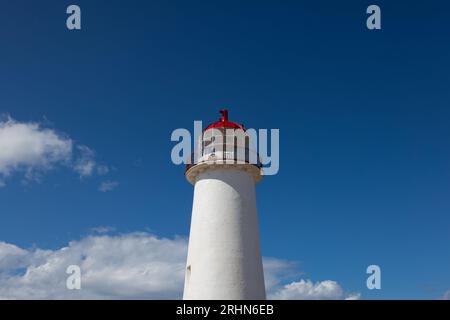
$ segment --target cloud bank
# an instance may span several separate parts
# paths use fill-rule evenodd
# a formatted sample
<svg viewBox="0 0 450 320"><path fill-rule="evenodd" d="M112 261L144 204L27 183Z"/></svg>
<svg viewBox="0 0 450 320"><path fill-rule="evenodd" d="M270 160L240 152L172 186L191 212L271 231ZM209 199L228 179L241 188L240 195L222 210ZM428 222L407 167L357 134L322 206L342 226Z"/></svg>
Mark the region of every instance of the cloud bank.
<svg viewBox="0 0 450 320"><path fill-rule="evenodd" d="M146 234L137 233L120 236L89 236L77 241L70 242L68 246L55 250L43 250L39 249L25 250L13 245L0 242L0 299L7 299L151 299L180 298L180 285L184 278L184 262L186 254L186 243L184 239L162 239ZM78 265L81 269L81 290L67 290L66 285L67 276L66 271L69 265Z"/></svg>
<svg viewBox="0 0 450 320"><path fill-rule="evenodd" d="M6 179L15 174L22 174L26 182L39 180L45 173L58 167L63 167L68 168L78 174L80 178L88 177L94 174L102 175L107 174L109 170L107 166L98 164L95 158L95 152L86 146L75 143L72 139L65 135L57 132L53 129L43 127L40 124L31 122L19 122L9 117L4 117L0 122L0 187L6 186Z"/></svg>
<svg viewBox="0 0 450 320"><path fill-rule="evenodd" d="M180 299L182 295L187 247L187 241L183 238L170 239L157 237L147 233L132 233L121 235L95 234L71 242L65 247L56 250L24 249L8 243L0 242L0 299ZM286 285L282 284L286 277L299 274L295 269L295 263L273 258L264 258L264 265L267 291L269 299L344 299L349 297L336 281L324 281L313 284L310 280L302 280ZM70 290L66 288L66 281L69 276L66 271L69 265L78 265L81 270L81 290ZM101 231L107 232L102 226Z"/></svg>
<svg viewBox="0 0 450 320"><path fill-rule="evenodd" d="M447 291L446 291L440 299L443 300L450 300L450 289Z"/></svg>
<svg viewBox="0 0 450 320"><path fill-rule="evenodd" d="M49 129L42 129L38 124L32 123L19 123L10 118L0 123L0 150L3 150L0 154L0 173L4 178L10 175L15 171L24 171L26 175L30 176L37 172L47 171L51 169L56 165L61 163L68 164L72 155L72 140L68 138L64 137Z"/></svg>
<svg viewBox="0 0 450 320"><path fill-rule="evenodd" d="M119 183L116 181L105 181L101 183L98 189L102 192L106 192L111 191L118 187Z"/></svg>
<svg viewBox="0 0 450 320"><path fill-rule="evenodd" d="M335 281L328 280L314 283L310 280L299 280L301 281L289 283L269 296L270 299L293 300L356 300L360 299L360 293L354 293L346 294L341 286Z"/></svg>

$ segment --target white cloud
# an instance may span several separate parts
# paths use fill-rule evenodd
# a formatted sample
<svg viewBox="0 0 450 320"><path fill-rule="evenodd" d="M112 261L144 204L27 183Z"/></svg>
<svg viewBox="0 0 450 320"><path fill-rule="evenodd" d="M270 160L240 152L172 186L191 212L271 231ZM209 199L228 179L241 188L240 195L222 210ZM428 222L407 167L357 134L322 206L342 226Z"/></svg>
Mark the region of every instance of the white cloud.
<svg viewBox="0 0 450 320"><path fill-rule="evenodd" d="M112 191L114 189L119 185L119 183L115 181L105 181L101 183L99 187L99 191L104 192Z"/></svg>
<svg viewBox="0 0 450 320"><path fill-rule="evenodd" d="M23 258L27 255L27 251L20 248L14 245L5 243L0 241L0 275L7 271L15 268L23 263Z"/></svg>
<svg viewBox="0 0 450 320"><path fill-rule="evenodd" d="M112 232L116 230L114 227L108 226L101 226L92 228L91 227L91 231L94 233L103 234Z"/></svg>
<svg viewBox="0 0 450 320"><path fill-rule="evenodd" d="M57 164L69 162L72 154L72 140L57 133L53 130L41 128L37 123L20 123L8 117L5 121L0 121L0 175L6 177L15 171L23 171L29 177L36 173L50 170Z"/></svg>
<svg viewBox="0 0 450 320"><path fill-rule="evenodd" d="M10 244L0 242L0 299L167 299L180 299L182 295L187 247L187 239L179 238L171 239L159 238L147 233L132 233L123 235L92 235L72 242L66 247L55 250L32 249L26 250ZM295 290L291 284L280 288L281 279L287 274L294 274L294 264L288 261L271 258L264 258L264 265L268 297L296 299L301 297L288 291L299 292L299 284ZM305 285L313 287L303 291L301 298L346 298L341 288L336 282L330 281L331 285ZM78 265L81 269L81 290L66 290L67 270L68 265Z"/></svg>
<svg viewBox="0 0 450 320"><path fill-rule="evenodd" d="M440 299L443 300L450 300L450 290L446 291Z"/></svg>
<svg viewBox="0 0 450 320"><path fill-rule="evenodd" d="M83 178L96 173L103 176L109 172L109 168L104 165L99 165L95 159L95 152L86 146L74 143L72 139L52 129L42 127L40 124L32 122L19 122L9 117L0 120L0 187L6 186L6 179L15 173L19 173L23 174L25 182L33 180L39 180L43 174L59 166L64 166L76 172Z"/></svg>
<svg viewBox="0 0 450 320"><path fill-rule="evenodd" d="M268 257L264 257L263 261L264 269L265 286L267 292L272 292L281 285L280 284L288 279L296 278L302 274L298 269L297 263L291 261Z"/></svg>
<svg viewBox="0 0 450 320"><path fill-rule="evenodd" d="M12 245L0 243L0 276L0 299L114 299L121 298L128 299L181 298L180 285L184 278L184 263L186 256L186 241L182 239L164 239L155 237L148 234L135 233L119 236L91 236L72 242L66 247L56 250L24 250ZM82 290L66 290L66 270L69 265L77 265L81 267ZM16 274L20 268L26 268L22 274Z"/></svg>
<svg viewBox="0 0 450 320"><path fill-rule="evenodd" d="M361 294L356 292L352 293L349 293L345 298L345 300L360 300L361 298Z"/></svg>
<svg viewBox="0 0 450 320"><path fill-rule="evenodd" d="M73 166L73 168L78 174L79 172L80 177L84 177L91 176L95 169L97 165L95 159L95 152L86 146L82 145L78 145L77 148L79 154Z"/></svg>
<svg viewBox="0 0 450 320"><path fill-rule="evenodd" d="M284 286L273 293L268 297L272 299L293 300L340 300L345 299L354 300L360 298L360 294L352 294L346 295L340 285L335 281L327 280L314 283L310 280L299 280L301 281L291 283Z"/></svg>
<svg viewBox="0 0 450 320"><path fill-rule="evenodd" d="M97 171L98 175L105 175L109 173L109 170L108 166L102 165L98 165L97 167Z"/></svg>

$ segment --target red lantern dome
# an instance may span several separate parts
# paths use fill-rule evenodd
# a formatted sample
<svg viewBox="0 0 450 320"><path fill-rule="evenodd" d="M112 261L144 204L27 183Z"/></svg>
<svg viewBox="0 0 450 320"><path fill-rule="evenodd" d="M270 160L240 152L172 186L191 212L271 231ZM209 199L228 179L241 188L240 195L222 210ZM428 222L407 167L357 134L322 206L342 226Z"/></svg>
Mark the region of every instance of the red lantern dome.
<svg viewBox="0 0 450 320"><path fill-rule="evenodd" d="M219 120L219 121L213 123L207 126L204 131L215 128L218 129L241 129L245 131L245 129L243 125L242 124L238 124L234 122L228 120L228 110L226 109L222 109L224 110L220 110L221 115L222 115Z"/></svg>

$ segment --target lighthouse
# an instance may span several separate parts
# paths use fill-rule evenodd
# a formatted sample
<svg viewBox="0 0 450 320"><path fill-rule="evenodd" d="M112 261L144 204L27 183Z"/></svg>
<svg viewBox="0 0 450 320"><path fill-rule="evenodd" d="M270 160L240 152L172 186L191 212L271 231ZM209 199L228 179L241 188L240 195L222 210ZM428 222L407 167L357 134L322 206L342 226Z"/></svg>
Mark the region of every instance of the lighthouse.
<svg viewBox="0 0 450 320"><path fill-rule="evenodd" d="M262 170L258 155L243 125L230 121L227 110L221 110L221 118L216 122L211 124L204 129L197 142L197 156L194 162L187 165L185 175L187 179L194 187L194 192L187 261L185 273L185 281L183 299L188 300L261 300L266 298L261 254L260 249L255 187L262 177Z"/></svg>

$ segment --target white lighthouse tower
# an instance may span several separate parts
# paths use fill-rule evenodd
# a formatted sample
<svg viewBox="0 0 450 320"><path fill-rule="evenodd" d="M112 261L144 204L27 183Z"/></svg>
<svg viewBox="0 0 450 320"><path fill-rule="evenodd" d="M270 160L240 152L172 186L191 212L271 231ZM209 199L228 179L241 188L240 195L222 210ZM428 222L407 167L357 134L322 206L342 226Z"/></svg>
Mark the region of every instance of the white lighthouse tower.
<svg viewBox="0 0 450 320"><path fill-rule="evenodd" d="M243 126L228 120L228 110L221 110L222 116L219 121L208 126L199 138L198 157L194 163L187 166L186 173L187 180L194 185L193 205L183 299L194 300L200 299L211 300L223 299L250 300L265 299L264 279L260 249L255 190L255 185L261 178L261 167L257 153L252 148Z"/></svg>

